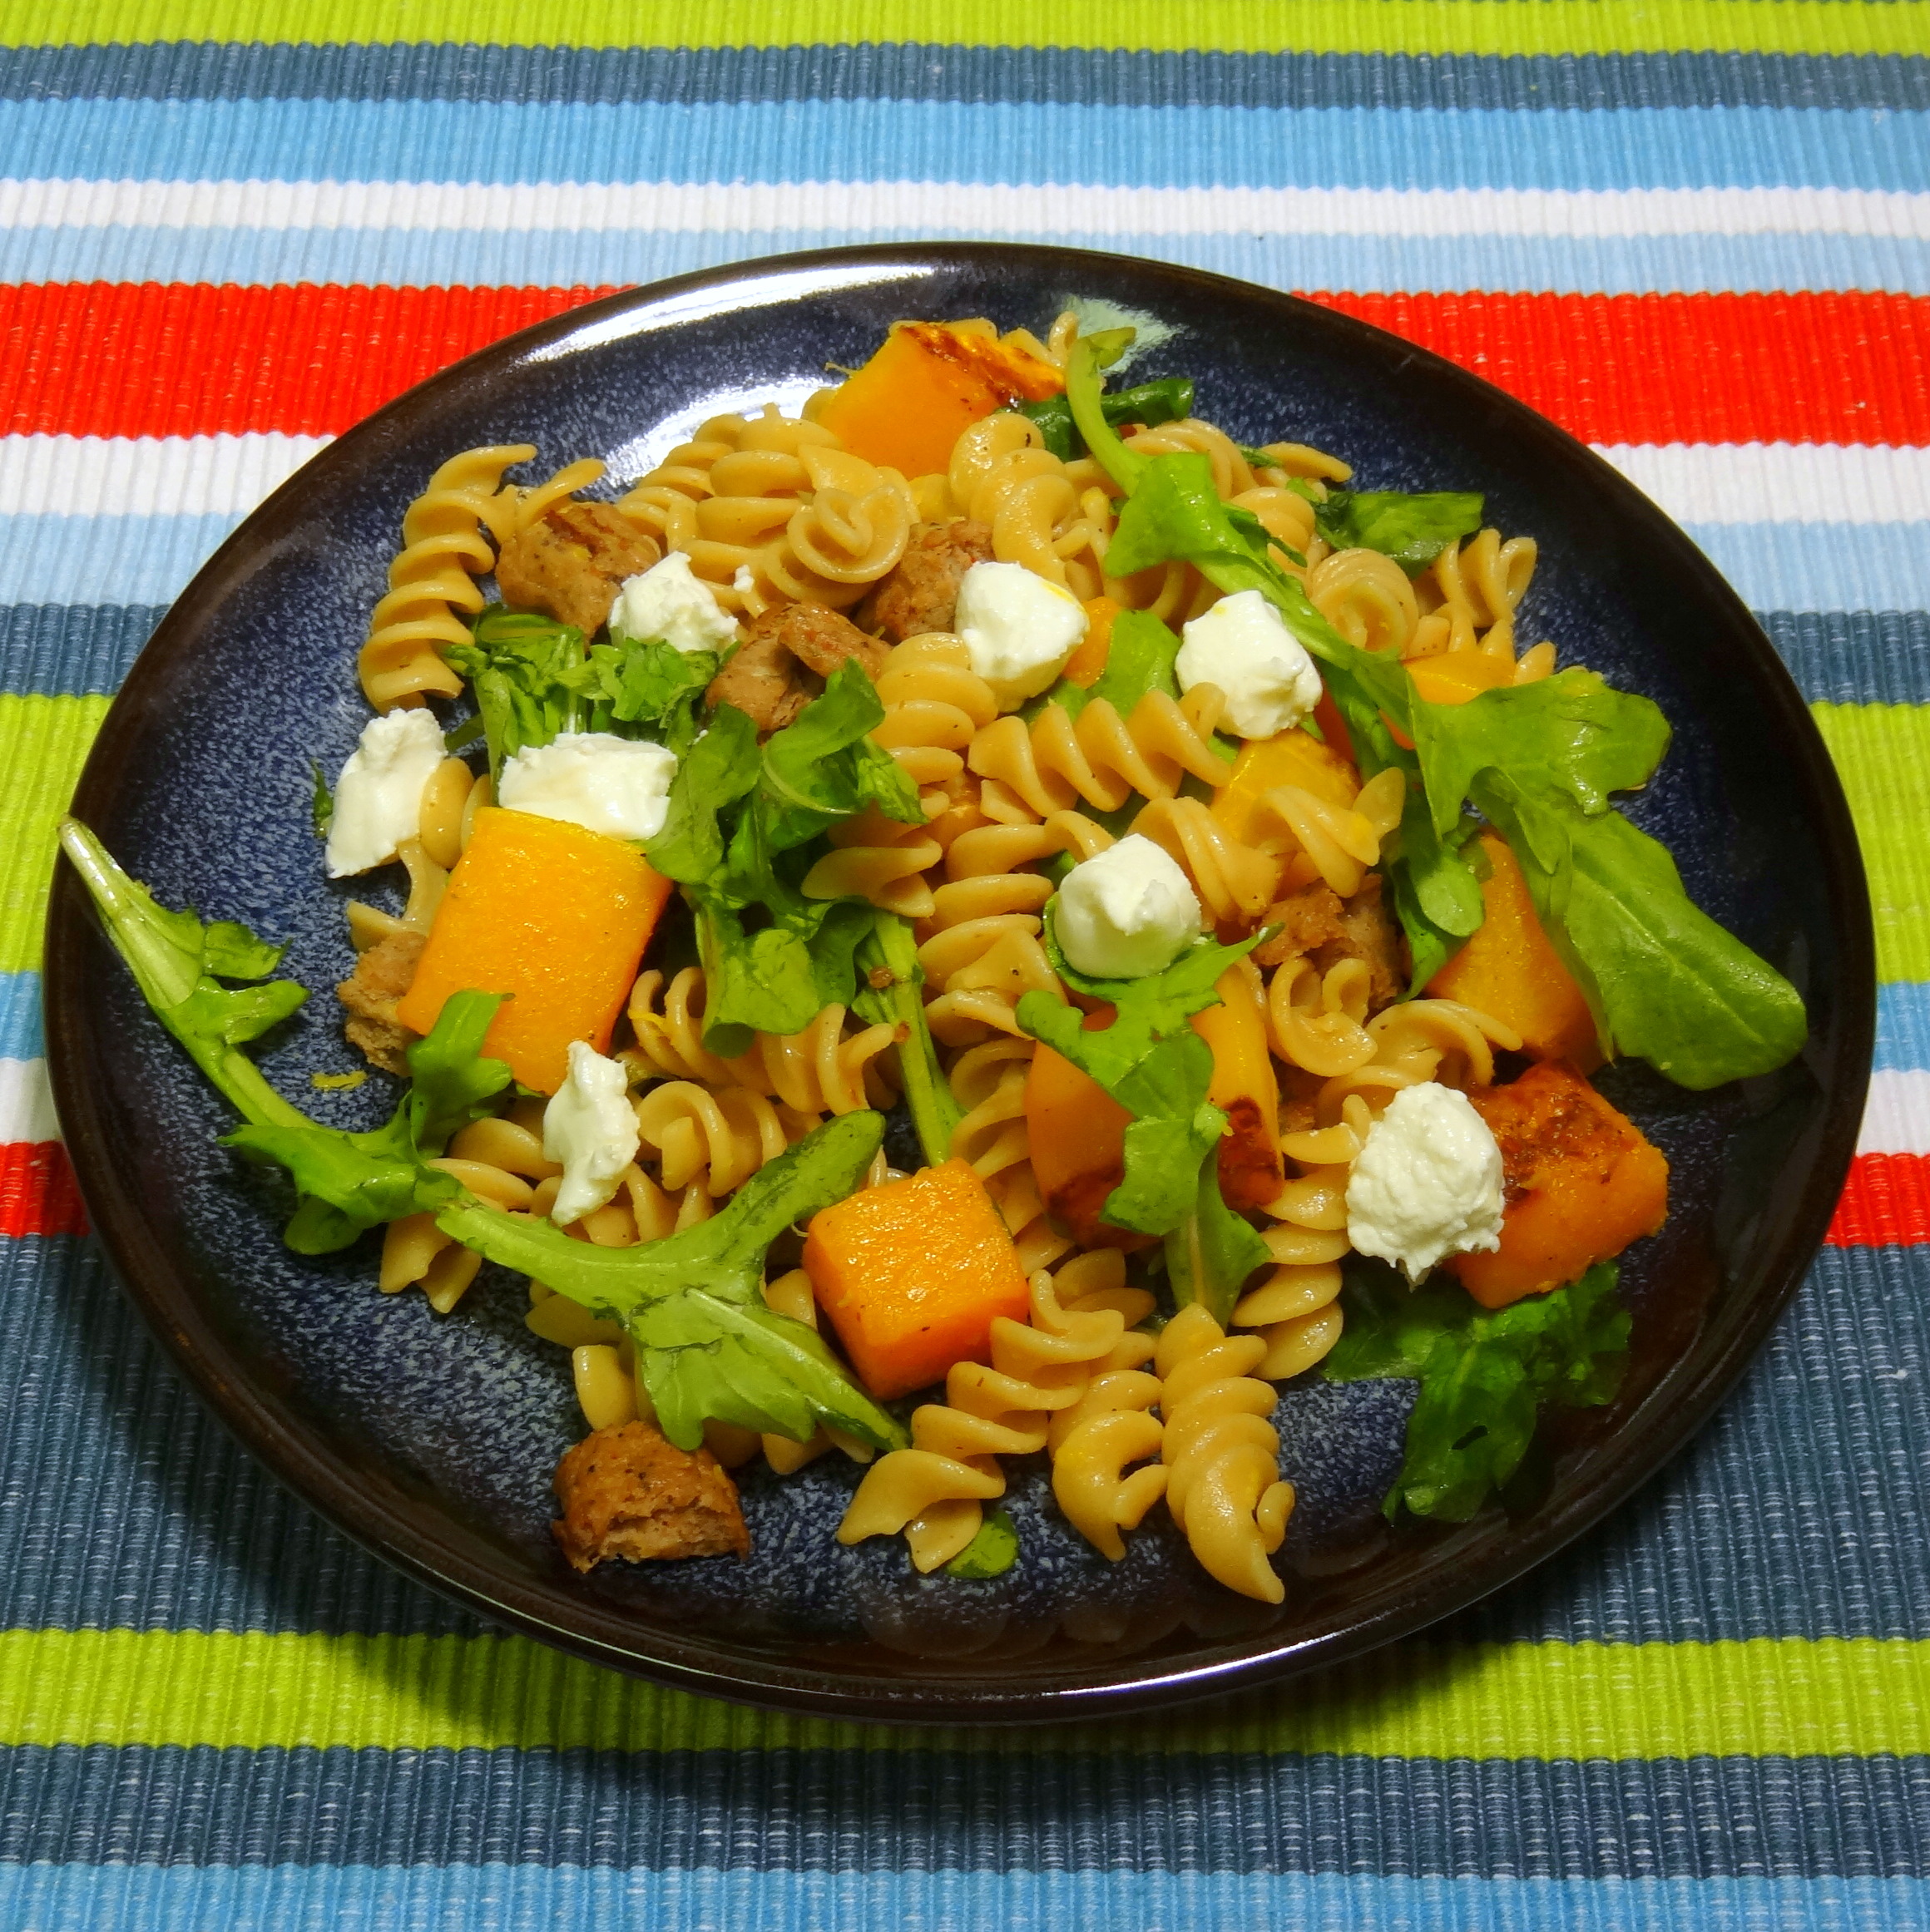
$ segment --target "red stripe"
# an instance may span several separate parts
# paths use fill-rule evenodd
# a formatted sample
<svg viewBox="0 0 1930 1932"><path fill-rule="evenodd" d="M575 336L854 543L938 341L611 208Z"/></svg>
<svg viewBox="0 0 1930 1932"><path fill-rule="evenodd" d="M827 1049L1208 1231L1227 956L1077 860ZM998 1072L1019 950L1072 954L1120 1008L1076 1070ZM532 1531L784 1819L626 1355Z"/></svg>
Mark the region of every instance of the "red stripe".
<svg viewBox="0 0 1930 1932"><path fill-rule="evenodd" d="M87 1231L87 1217L63 1144L57 1142L0 1144L0 1236L83 1234Z"/></svg>
<svg viewBox="0 0 1930 1932"><path fill-rule="evenodd" d="M1834 1246L1919 1245L1930 1241L1930 1157L1908 1154L1870 1154L1858 1156L1826 1240Z"/></svg>
<svg viewBox="0 0 1930 1932"><path fill-rule="evenodd" d="M1484 375L1593 442L1771 441L1930 444L1930 299L1856 292L1643 296L1469 294L1318 294L1314 299L1396 331ZM131 437L260 431L332 434L447 363L513 330L608 291L597 289L83 284L0 286L0 431Z"/></svg>

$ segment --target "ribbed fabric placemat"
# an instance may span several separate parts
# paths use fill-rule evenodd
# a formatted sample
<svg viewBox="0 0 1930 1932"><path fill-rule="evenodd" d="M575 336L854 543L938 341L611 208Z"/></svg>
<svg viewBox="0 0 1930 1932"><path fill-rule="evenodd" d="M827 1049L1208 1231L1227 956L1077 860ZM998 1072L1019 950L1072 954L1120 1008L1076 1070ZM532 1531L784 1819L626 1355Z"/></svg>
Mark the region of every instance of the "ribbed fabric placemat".
<svg viewBox="0 0 1930 1932"><path fill-rule="evenodd" d="M648 10L591 0L150 0L96 6L16 0L0 28L0 1928L717 1928L1866 1926L1930 1925L1930 16L1908 0L1115 0L988 1L667 0ZM328 437L450 358L606 289L735 258L844 240L951 235L1055 240L1186 261L1312 294L1464 362L1592 441L1686 526L1761 615L1841 763L1872 873L1883 982L1877 1077L1856 1170L1826 1251L1763 1360L1689 1455L1581 1546L1488 1606L1349 1672L1230 1708L1034 1736L810 1726L651 1690L487 1631L335 1537L241 1456L186 1391L113 1292L89 1243L45 1089L38 972L52 825L131 658L199 561L258 498Z"/></svg>

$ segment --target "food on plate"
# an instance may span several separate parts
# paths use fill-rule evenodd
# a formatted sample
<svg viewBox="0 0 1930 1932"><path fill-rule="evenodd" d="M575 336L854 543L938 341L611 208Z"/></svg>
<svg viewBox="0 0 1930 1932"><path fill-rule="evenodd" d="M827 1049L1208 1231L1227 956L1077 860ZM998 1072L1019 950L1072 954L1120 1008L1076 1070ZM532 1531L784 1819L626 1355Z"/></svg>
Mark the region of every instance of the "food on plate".
<svg viewBox="0 0 1930 1932"><path fill-rule="evenodd" d="M62 836L151 1006L243 1119L225 1144L293 1180L292 1248L325 1254L383 1229L378 1286L453 1312L487 1260L528 1277L531 1332L562 1350L588 1433L557 1465L558 1542L572 1565L745 1554L752 1537L730 1470L848 1469L842 1544L902 1536L913 1565L964 1589L1027 1557L1002 1499L1016 1460L1041 1458L1057 1514L1106 1562L1163 1520L1228 1590L1276 1604L1296 1490L1320 1480L1274 1427L1278 1384L1311 1372L1419 1385L1388 1513L1462 1520L1520 1465L1542 1405L1607 1401L1627 1345L1616 1262L1667 1217L1667 1160L1587 1077L1619 1055L1704 1090L1781 1065L1805 1037L1796 991L1691 903L1667 853L1613 806L1655 772L1670 739L1660 711L1518 632L1536 548L1486 525L1477 494L1357 490L1344 461L1294 440L1246 445L1197 416L1184 377L1105 388L1131 332L1081 334L1068 315L1043 340L982 323L900 324L869 361L803 409L718 415L616 494L592 459L520 483L528 445L459 452L404 511L402 546L357 663L375 716L335 783L329 874L407 867L401 911L351 901L347 1039L407 1084L387 1124L358 1134L320 1127L279 1094L243 1050L306 998L246 928L163 909L72 821Z"/></svg>

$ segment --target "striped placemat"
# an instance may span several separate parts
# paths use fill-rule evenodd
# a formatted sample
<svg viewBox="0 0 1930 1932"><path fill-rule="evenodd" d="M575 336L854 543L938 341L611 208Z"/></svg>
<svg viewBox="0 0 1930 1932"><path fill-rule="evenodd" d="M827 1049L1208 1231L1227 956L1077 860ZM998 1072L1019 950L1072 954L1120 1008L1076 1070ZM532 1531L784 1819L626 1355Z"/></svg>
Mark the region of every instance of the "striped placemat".
<svg viewBox="0 0 1930 1932"><path fill-rule="evenodd" d="M806 0L326 0L13 1L0 37L0 1927L61 1929L1086 1926L1908 1926L1930 1921L1930 17L1911 0L1060 0L1056 7ZM1684 1460L1580 1548L1479 1612L1327 1680L1160 1721L1031 1735L813 1726L657 1692L486 1630L344 1543L246 1462L200 1411L106 1282L64 1161L41 1066L38 966L52 825L126 665L199 561L270 486L367 410L459 354L611 287L785 248L948 235L1057 240L1180 260L1312 294L1473 367L1594 443L1686 526L1761 615L1840 761L1872 870L1883 982L1878 1075L1854 1176L1809 1283L1748 1382Z"/></svg>

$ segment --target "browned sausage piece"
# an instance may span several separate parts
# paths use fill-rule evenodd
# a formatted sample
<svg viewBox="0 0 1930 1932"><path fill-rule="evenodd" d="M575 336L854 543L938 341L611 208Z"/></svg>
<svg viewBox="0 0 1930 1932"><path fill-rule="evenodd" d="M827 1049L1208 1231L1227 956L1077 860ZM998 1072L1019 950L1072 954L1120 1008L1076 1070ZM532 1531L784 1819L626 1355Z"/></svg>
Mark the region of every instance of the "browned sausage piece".
<svg viewBox="0 0 1930 1932"><path fill-rule="evenodd" d="M420 1036L399 1023L396 1016L398 1003L411 986L427 939L424 934L405 929L391 933L360 956L352 977L337 985L338 996L349 1015L344 1028L347 1039L376 1066L399 1075L409 1073L405 1053Z"/></svg>
<svg viewBox="0 0 1930 1932"><path fill-rule="evenodd" d="M1324 883L1317 882L1269 906L1261 924L1282 926L1281 931L1257 948L1253 956L1262 968L1274 968L1303 956L1323 974L1344 959L1361 959L1369 968L1368 1010L1377 1011L1398 999L1408 983L1403 943L1398 930L1383 903L1380 876L1369 873L1358 892L1344 902Z"/></svg>
<svg viewBox="0 0 1930 1932"><path fill-rule="evenodd" d="M554 1486L563 1514L551 1528L571 1565L586 1573L604 1559L653 1560L749 1554L750 1540L735 1484L707 1449L685 1452L668 1441L653 1424L636 1421L596 1431L565 1452L555 1472Z"/></svg>
<svg viewBox="0 0 1930 1932"><path fill-rule="evenodd" d="M855 656L874 677L882 668L889 647L863 632L843 615L811 605L792 604L769 608L746 625L745 641L708 689L710 703L730 704L750 715L765 736L789 724L842 663Z"/></svg>
<svg viewBox="0 0 1930 1932"><path fill-rule="evenodd" d="M968 520L914 526L902 561L871 591L856 612L859 625L896 643L914 635L953 630L959 584L973 563L993 561L991 527Z"/></svg>
<svg viewBox="0 0 1930 1932"><path fill-rule="evenodd" d="M617 591L625 580L646 571L661 560L661 551L655 540L609 504L566 499L504 545L497 560L496 576L503 601L514 607L542 610L591 635L606 621Z"/></svg>

